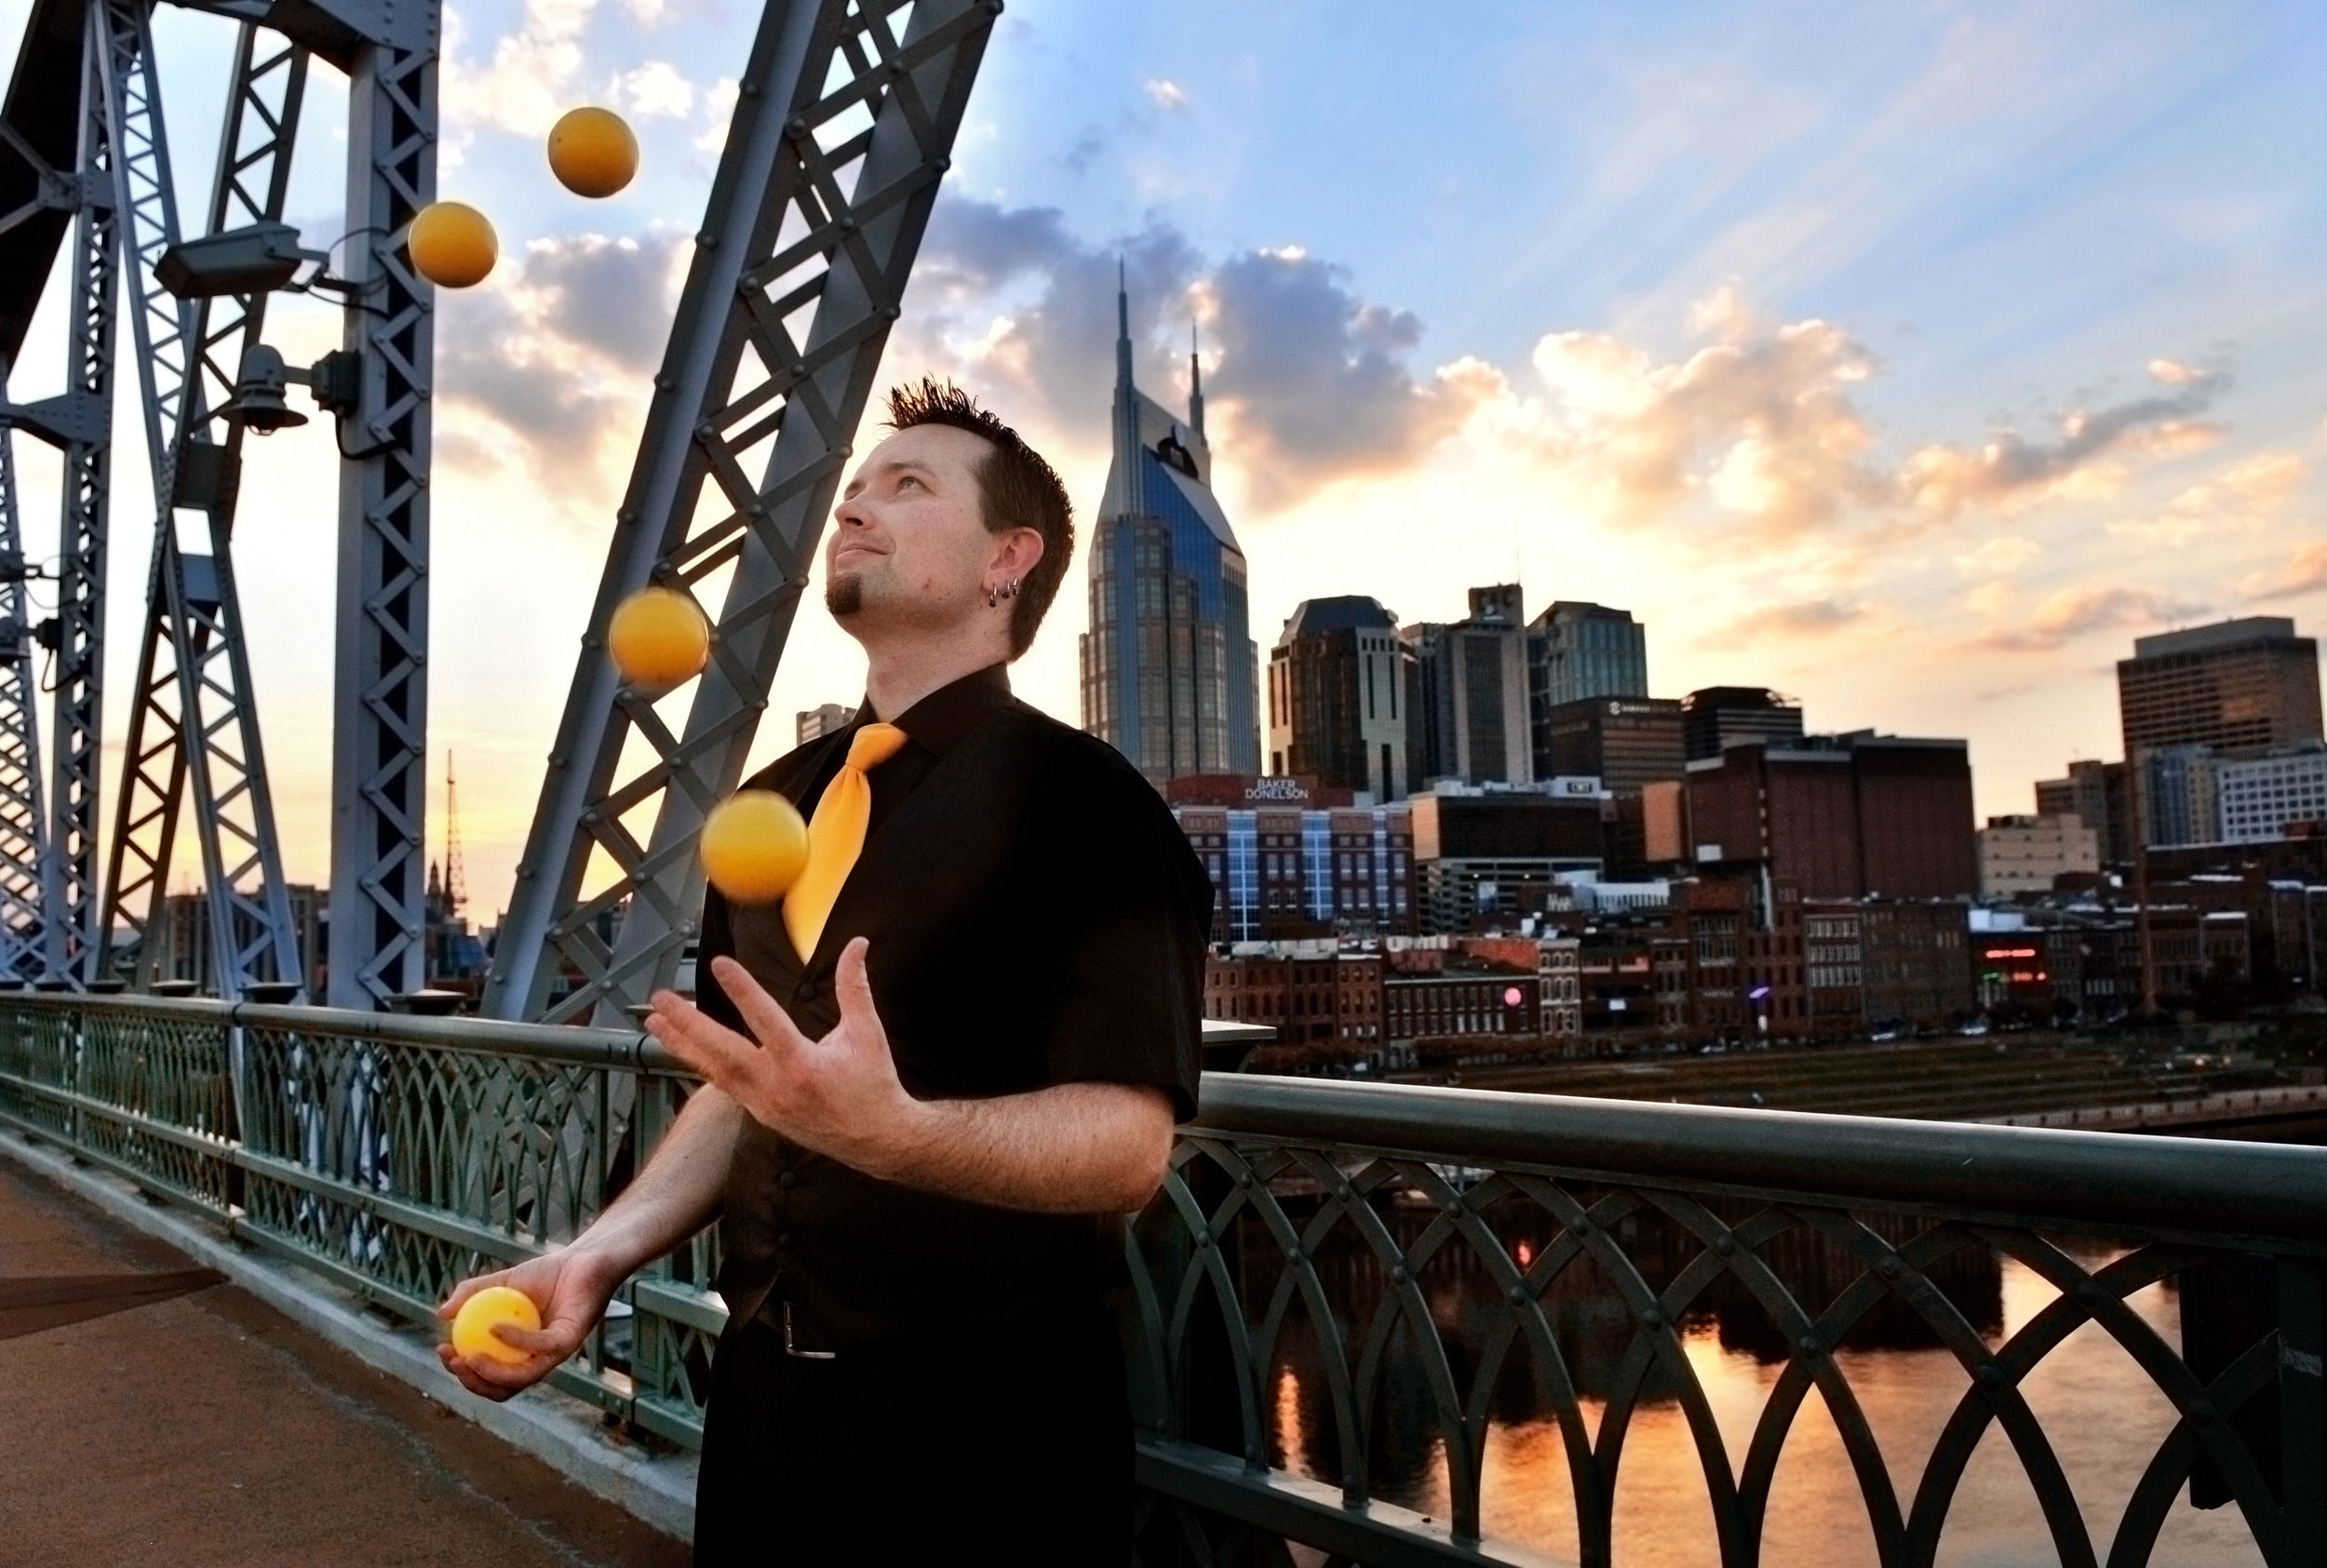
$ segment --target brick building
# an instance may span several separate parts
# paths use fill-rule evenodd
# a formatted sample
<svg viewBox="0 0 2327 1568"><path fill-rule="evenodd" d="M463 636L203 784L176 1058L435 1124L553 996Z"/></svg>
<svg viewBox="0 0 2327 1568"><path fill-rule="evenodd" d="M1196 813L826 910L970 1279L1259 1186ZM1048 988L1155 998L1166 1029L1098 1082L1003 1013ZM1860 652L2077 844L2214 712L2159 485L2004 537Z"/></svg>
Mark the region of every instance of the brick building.
<svg viewBox="0 0 2327 1568"><path fill-rule="evenodd" d="M1861 731L1787 744L1746 744L1688 765L1688 812L1695 860L1704 863L1756 863L1812 898L1969 898L1980 891L1971 772L1965 741L1880 736Z"/></svg>
<svg viewBox="0 0 2327 1568"><path fill-rule="evenodd" d="M1925 1027L1946 1025L1974 1011L1968 947L1969 906L1958 902L1936 901L1865 901L1859 905L1863 1005L1870 1026L1891 1025Z"/></svg>

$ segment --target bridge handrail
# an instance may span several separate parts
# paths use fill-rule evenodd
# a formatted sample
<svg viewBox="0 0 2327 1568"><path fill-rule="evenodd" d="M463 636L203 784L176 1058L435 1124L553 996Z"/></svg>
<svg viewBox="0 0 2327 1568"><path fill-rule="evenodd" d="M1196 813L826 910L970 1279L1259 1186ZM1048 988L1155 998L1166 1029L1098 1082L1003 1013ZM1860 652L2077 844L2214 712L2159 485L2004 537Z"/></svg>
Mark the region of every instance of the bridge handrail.
<svg viewBox="0 0 2327 1568"><path fill-rule="evenodd" d="M1524 1564L1548 1560L1483 1534L1481 1472L1503 1367L1521 1366L1562 1430L1583 1559L1608 1561L1623 1428L1643 1399L1676 1397L1688 1412L1726 1562L1759 1562L1771 1483L1797 1412L1814 1388L1842 1435L1882 1561L1930 1561L1970 1456L1995 1425L2033 1487L2062 1561L2143 1564L2185 1482L2236 1503L2271 1568L2327 1559L2327 1386L2320 1374L2327 1149L1207 1073L1197 1121L1181 1131L1164 1193L1129 1225L1123 1314L1150 1528L1163 1537L1256 1528L1365 1561ZM0 992L0 1126L57 1144L420 1323L453 1279L568 1239L597 1214L614 1173L651 1156L690 1079L639 1033L207 1000ZM709 1351L725 1323L708 1234L642 1270L557 1385L679 1445L699 1444ZM2114 1336L2177 1414L2102 1550L2021 1385L2080 1326ZM1835 1353L1877 1307L1903 1315L1960 1360L1969 1387L1906 1498ZM1681 1334L1716 1299L1764 1316L1786 1359L1746 1454L1728 1453ZM2127 1299L2160 1280L2211 1279L2258 1253L2276 1326L2205 1364L2161 1340ZM2049 1281L2060 1295L1999 1344L1946 1293L1968 1265L1992 1281L2000 1253ZM1419 1422L1443 1459L1446 1510L1431 1519L1370 1495L1376 1445L1412 1440ZM1318 1464L1339 1473L1303 1477L1282 1468L1279 1374L1301 1359ZM1376 1422L1390 1363L1404 1356L1402 1422ZM2277 1451L2253 1427L2258 1393L2277 1387ZM2067 1232L2123 1244L2073 1256L2051 1239ZM1577 1343L1572 1314L1589 1308L1597 1340Z"/></svg>
<svg viewBox="0 0 2327 1568"><path fill-rule="evenodd" d="M1311 1079L1206 1074L1197 1125L1207 1132L1426 1154L1433 1159L1673 1181L1754 1196L1787 1196L1924 1213L1947 1213L2123 1236L2194 1236L2218 1246L2230 1238L2327 1251L2327 1148L2137 1133L2015 1127Z"/></svg>

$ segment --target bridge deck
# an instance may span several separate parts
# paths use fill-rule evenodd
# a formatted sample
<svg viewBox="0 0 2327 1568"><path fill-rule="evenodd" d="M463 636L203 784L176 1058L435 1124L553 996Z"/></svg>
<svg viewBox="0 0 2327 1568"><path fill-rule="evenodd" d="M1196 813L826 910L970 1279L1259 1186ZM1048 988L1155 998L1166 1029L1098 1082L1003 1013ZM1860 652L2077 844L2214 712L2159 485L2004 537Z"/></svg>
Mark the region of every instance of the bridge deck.
<svg viewBox="0 0 2327 1568"><path fill-rule="evenodd" d="M324 1341L229 1284L0 1340L0 1388L7 1389L7 1483L0 1486L0 1555L25 1568L136 1565L493 1563L494 1568L575 1568L583 1563L678 1568L688 1549ZM194 1263L6 1159L0 1159L0 1288L36 1278L187 1271ZM0 1311L0 1334L26 1326Z"/></svg>

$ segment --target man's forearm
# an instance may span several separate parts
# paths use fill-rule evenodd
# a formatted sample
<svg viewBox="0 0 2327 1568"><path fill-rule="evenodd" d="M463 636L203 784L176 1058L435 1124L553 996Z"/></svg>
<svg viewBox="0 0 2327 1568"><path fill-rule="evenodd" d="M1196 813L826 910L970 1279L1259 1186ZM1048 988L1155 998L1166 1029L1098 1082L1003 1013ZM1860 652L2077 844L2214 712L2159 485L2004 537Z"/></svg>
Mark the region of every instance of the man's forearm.
<svg viewBox="0 0 2327 1568"><path fill-rule="evenodd" d="M574 1243L573 1249L605 1255L625 1276L687 1240L718 1216L745 1113L727 1093L706 1084L693 1094L647 1164L617 1199Z"/></svg>
<svg viewBox="0 0 2327 1568"><path fill-rule="evenodd" d="M1124 1213L1143 1207L1163 1181L1171 1150L1173 1115L1168 1098L1159 1090L1121 1084L1076 1083L989 1099L916 1102L908 1135L882 1141L887 1146L867 1161L872 1173L903 1185L1002 1207L1046 1213Z"/></svg>

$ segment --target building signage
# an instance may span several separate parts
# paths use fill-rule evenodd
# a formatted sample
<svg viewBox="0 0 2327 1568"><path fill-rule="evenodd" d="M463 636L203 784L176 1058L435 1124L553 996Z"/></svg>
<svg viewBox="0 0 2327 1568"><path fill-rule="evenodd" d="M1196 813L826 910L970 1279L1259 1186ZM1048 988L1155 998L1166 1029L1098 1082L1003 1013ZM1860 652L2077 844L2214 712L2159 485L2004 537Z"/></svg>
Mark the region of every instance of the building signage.
<svg viewBox="0 0 2327 1568"><path fill-rule="evenodd" d="M1298 778L1279 775L1255 778L1246 785L1243 797L1246 801L1265 802L1307 802L1311 797Z"/></svg>

